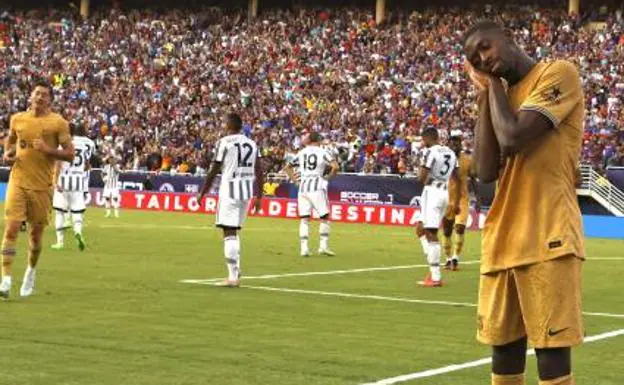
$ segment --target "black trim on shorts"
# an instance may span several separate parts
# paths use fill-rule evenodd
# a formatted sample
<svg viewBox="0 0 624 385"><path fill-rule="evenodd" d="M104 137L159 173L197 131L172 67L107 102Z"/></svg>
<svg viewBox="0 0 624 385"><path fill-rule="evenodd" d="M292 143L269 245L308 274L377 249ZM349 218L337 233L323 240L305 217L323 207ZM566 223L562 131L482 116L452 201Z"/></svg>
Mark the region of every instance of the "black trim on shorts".
<svg viewBox="0 0 624 385"><path fill-rule="evenodd" d="M61 209L57 207L53 207L54 210L57 211L64 213L69 213L69 210L67 210Z"/></svg>
<svg viewBox="0 0 624 385"><path fill-rule="evenodd" d="M298 217L301 219L308 219L312 216L308 215L302 215Z"/></svg>
<svg viewBox="0 0 624 385"><path fill-rule="evenodd" d="M84 210L71 210L71 213L76 214L81 214L87 211L85 210L87 209L82 209Z"/></svg>
<svg viewBox="0 0 624 385"><path fill-rule="evenodd" d="M324 215L319 217L322 220L327 220L329 218L330 214L328 213Z"/></svg>
<svg viewBox="0 0 624 385"><path fill-rule="evenodd" d="M237 230L237 231L242 229L242 227L237 227L229 226L218 224L215 226L224 230Z"/></svg>

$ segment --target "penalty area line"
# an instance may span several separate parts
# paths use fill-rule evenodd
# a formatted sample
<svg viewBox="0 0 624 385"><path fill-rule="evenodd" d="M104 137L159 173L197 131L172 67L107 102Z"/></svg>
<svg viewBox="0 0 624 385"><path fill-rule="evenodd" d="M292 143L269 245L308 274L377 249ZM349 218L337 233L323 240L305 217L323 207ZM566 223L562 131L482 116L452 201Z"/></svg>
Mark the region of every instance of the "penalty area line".
<svg viewBox="0 0 624 385"><path fill-rule="evenodd" d="M460 364L454 364L439 368L422 371L384 379L374 382L367 383L361 385L391 385L408 381L418 379L436 376L458 371L471 368L488 365L492 362L492 358L483 358L481 359ZM587 337L584 340L585 343L591 343L624 335L624 329L619 329L613 331ZM531 349L527 351L527 356L535 355L535 349Z"/></svg>
<svg viewBox="0 0 624 385"><path fill-rule="evenodd" d="M320 271L301 272L295 273L273 274L254 276L244 276L243 280L271 279L275 279L287 277L318 276L327 275L335 275L361 273L380 271L389 271L428 267L430 266L426 264L415 264L411 265L403 265L387 266L364 268L338 270ZM201 279L189 279L181 280L180 283L205 284L215 283L223 280L223 276L219 278ZM462 261L461 264L465 264L467 265L479 263L481 261L475 260L470 261Z"/></svg>

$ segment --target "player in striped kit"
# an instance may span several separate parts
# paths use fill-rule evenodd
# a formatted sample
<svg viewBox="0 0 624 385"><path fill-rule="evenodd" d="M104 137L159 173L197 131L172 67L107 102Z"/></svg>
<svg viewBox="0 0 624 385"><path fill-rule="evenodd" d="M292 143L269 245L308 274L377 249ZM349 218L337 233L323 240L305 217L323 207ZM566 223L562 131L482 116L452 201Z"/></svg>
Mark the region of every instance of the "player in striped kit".
<svg viewBox="0 0 624 385"><path fill-rule="evenodd" d="M321 221L319 229L320 241L319 254L331 256L335 255L328 246L330 231L329 217L330 211L328 196L328 180L332 178L337 174L339 167L337 161L324 149L320 147L321 137L318 133L314 132L309 134L307 146L297 154L285 170L291 180L298 180L294 173L299 169L298 184L299 188L298 199L298 208L300 219L300 230L301 256L307 257L310 255L308 243L309 235L309 222L313 208L317 213ZM325 176L326 167L331 167L329 174Z"/></svg>
<svg viewBox="0 0 624 385"><path fill-rule="evenodd" d="M228 114L225 120L225 127L227 135L221 138L216 145L215 158L204 184L197 198L199 203L210 189L216 176L221 172L221 180L218 193L219 197L216 216L216 226L223 230L224 242L224 251L228 273L228 278L221 285L229 287L238 287L240 283L241 272L240 263L240 240L238 233L241 229L247 216L250 202L255 195L256 198L254 204L256 211L260 211L264 178L259 160L260 153L255 142L241 133L242 127L242 119L236 114Z"/></svg>
<svg viewBox="0 0 624 385"><path fill-rule="evenodd" d="M56 213L56 217L55 221L57 242L51 248L58 250L64 248L64 230L67 228L66 221L70 216L73 223L74 234L79 248L82 252L86 247L82 230L84 213L86 209L85 198L84 193L85 175L90 168L90 160L95 146L92 140L85 136L84 129L81 125L74 124L70 125L72 136L72 141L75 151L75 156L72 162L57 162L56 168L57 182L53 200L53 207Z"/></svg>
<svg viewBox="0 0 624 385"><path fill-rule="evenodd" d="M441 249L437 234L448 203L449 196L448 191L448 182L452 177L458 184L457 162L456 155L450 148L438 144L438 133L436 128L431 127L423 130L422 137L427 150L420 172L420 179L424 186L421 198L421 218L422 226L426 238L422 244L431 270L424 281L418 282L420 286L431 287L437 287L442 286L441 271L440 267ZM455 207L459 209L459 203L455 201Z"/></svg>
<svg viewBox="0 0 624 385"><path fill-rule="evenodd" d="M103 196L105 200L105 206L106 210L105 217L108 218L111 216L111 206L113 207L114 217L119 219L119 212L121 196L120 197L119 182L120 168L114 155L112 155L107 159L107 163L103 169L102 174L105 186L104 185Z"/></svg>

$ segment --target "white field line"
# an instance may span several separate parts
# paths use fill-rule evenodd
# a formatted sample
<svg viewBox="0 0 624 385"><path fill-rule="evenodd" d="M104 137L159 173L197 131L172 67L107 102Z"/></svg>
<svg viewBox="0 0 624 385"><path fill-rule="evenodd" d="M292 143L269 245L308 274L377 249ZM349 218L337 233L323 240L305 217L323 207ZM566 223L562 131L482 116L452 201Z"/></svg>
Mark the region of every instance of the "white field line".
<svg viewBox="0 0 624 385"><path fill-rule="evenodd" d="M427 304L436 305L441 305L459 307L476 307L477 305L473 303L455 302L432 300L426 300L406 298L374 295L356 294L336 292L330 292L310 290L282 288L276 287L243 285L244 288L256 290L303 294L310 294L324 296L362 299L366 299L387 301L409 303Z"/></svg>
<svg viewBox="0 0 624 385"><path fill-rule="evenodd" d="M302 272L294 273L274 274L255 276L243 277L244 280L271 279L275 279L287 277L318 276L329 275L335 275L359 273L379 271L388 271L399 270L428 267L430 265L424 264L415 264L413 265L401 265L363 268L339 270ZM221 278L199 279L188 279L180 281L181 283L208 284L224 280L222 276ZM471 261L462 261L461 264L476 264L480 261L473 260Z"/></svg>
<svg viewBox="0 0 624 385"><path fill-rule="evenodd" d="M282 287L247 285L242 285L241 288L264 291L278 292L299 294L314 295L330 297L364 299L384 301L407 303L429 304L436 305L459 307L477 307L477 303L433 300L426 300L410 298L386 296L338 292L333 292L314 290L286 288ZM624 314L597 312L582 312L586 316L593 316L609 318L624 318ZM222 279L218 282L212 281L202 281L192 280L180 281L183 283L187 283L205 285L218 285Z"/></svg>
<svg viewBox="0 0 624 385"><path fill-rule="evenodd" d="M445 374L470 368L487 365L491 363L491 358L485 358L461 364L455 364L440 368L427 370L394 377L380 380L376 382L367 383L362 385L391 385L417 379L425 378ZM620 329L588 337L584 339L584 343L589 343L616 337L624 335L624 329ZM527 350L527 355L530 356L535 354L535 349Z"/></svg>

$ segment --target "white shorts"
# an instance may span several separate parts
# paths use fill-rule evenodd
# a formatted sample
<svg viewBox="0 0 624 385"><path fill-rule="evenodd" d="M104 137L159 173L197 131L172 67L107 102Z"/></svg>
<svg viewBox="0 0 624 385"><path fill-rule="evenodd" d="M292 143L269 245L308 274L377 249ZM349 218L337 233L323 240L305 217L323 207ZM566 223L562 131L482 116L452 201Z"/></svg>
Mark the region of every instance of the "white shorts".
<svg viewBox="0 0 624 385"><path fill-rule="evenodd" d="M106 199L110 198L115 199L120 199L120 193L119 189L116 189L104 188L102 197Z"/></svg>
<svg viewBox="0 0 624 385"><path fill-rule="evenodd" d="M318 190L318 191L306 193L299 193L298 198L298 212L300 217L308 217L312 216L312 210L316 211L319 217L324 217L330 213L330 209L329 202L326 190Z"/></svg>
<svg viewBox="0 0 624 385"><path fill-rule="evenodd" d="M216 217L216 227L226 228L241 229L247 217L250 200L238 200L227 197L220 197L217 204Z"/></svg>
<svg viewBox="0 0 624 385"><path fill-rule="evenodd" d="M439 188L432 186L425 186L422 193L421 200L421 206L420 221L422 222L425 229L438 229L445 214L448 203L448 190L445 188Z"/></svg>
<svg viewBox="0 0 624 385"><path fill-rule="evenodd" d="M81 213L86 210L86 206L84 192L80 191L68 191L60 192L55 190L53 198L53 207L55 210L64 212Z"/></svg>

